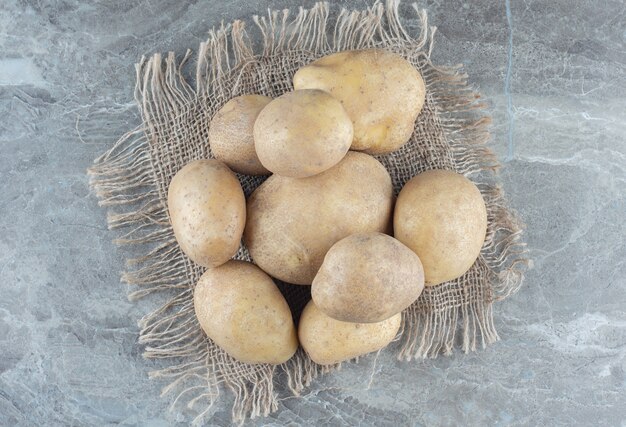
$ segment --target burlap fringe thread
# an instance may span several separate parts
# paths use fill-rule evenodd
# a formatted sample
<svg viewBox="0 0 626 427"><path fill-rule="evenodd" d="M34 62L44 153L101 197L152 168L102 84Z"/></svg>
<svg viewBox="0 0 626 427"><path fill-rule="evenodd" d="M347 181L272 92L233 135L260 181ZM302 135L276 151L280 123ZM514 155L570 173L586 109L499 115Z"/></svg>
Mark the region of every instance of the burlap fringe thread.
<svg viewBox="0 0 626 427"><path fill-rule="evenodd" d="M201 423L225 385L236 396L231 415L239 422L247 417L266 416L279 408L273 378L284 372L290 391L297 395L317 376L334 368L316 365L301 350L288 362L279 366L242 364L232 359L209 340L200 330L193 313L193 288L201 271L180 252L170 227L166 205L166 184L181 165L154 162L155 150L170 150L159 156L203 158L211 156L207 144L191 154L178 153L179 147L162 143L171 136L163 135L158 123L166 123L183 139L187 137L185 124L192 115L208 125L211 114L235 93L243 69L270 58L279 62L289 52L304 52L315 57L337 51L370 47L384 47L412 58L423 74L427 87L428 100L436 109L438 121L434 126L441 129L452 153L448 161L461 173L480 177L480 188L487 202L489 220L488 235L477 267L482 283L471 283L471 292L467 291L467 277L425 291L422 297L404 313L402 331L398 344L398 358L405 360L451 353L458 338L463 352L498 340L492 317L492 304L517 290L522 281L526 250L520 239L521 228L508 208L493 172L499 165L487 146L489 117L476 117L483 107L459 67L436 67L430 62L435 27L428 27L426 13L413 6L421 23L420 35L414 39L399 21L399 1L391 0L360 11L342 10L331 19L327 3L319 3L309 10L301 9L291 20L289 11L272 11L265 17L253 17L262 38L262 51L258 56L241 20L211 31L208 40L199 46L194 89L183 76L183 70L191 56L190 50L179 62L171 52L164 58L157 54L138 63L135 96L143 118L143 125L125 135L107 152L96 160L89 172L92 186L103 205L111 208L108 218L109 228L126 230L115 242L121 245L152 245L143 257L128 260L129 270L122 275L122 281L137 287L128 296L132 300L160 291L169 298L162 306L140 320L140 343L145 345L145 358L172 358L172 366L150 373L151 377L167 379L170 383L162 393L177 392L172 408L179 402L186 402L189 409L202 404L194 423ZM259 182L248 185L245 177L241 177L244 187L253 188ZM263 73L255 75L263 87ZM248 256L243 248L238 255L244 259ZM424 170L442 165L424 165ZM197 105L204 105L207 109L199 111ZM404 183L395 181L396 190Z"/></svg>

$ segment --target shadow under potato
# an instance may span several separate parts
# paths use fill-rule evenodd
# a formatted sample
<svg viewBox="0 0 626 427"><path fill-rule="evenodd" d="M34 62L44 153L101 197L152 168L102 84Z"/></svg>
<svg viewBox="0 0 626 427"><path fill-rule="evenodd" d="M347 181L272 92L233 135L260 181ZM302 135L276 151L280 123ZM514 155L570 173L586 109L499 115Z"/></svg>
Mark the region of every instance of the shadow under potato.
<svg viewBox="0 0 626 427"><path fill-rule="evenodd" d="M311 285L300 285L292 284L274 279L274 281L286 300L291 310L294 322L297 328L301 314L304 308L311 299Z"/></svg>

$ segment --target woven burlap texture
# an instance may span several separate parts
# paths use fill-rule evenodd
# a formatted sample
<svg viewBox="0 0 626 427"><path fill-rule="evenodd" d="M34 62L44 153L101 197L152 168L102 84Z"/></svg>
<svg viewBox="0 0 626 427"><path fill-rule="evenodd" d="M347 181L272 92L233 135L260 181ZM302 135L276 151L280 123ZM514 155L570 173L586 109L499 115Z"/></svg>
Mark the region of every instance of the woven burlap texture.
<svg viewBox="0 0 626 427"><path fill-rule="evenodd" d="M229 356L204 335L195 318L193 308L193 288L204 269L191 262L178 248L169 221L166 203L168 184L175 173L191 160L211 157L207 131L213 114L233 96L255 93L276 97L292 89L292 76L298 68L322 56L337 51L373 47L384 48L402 55L422 73L427 87L426 101L410 141L397 152L377 157L389 171L397 194L406 181L423 170L452 169L474 179L483 194L488 209L488 230L481 256L462 278L426 289L418 300L404 312L401 333L391 349L403 360L449 354L457 344L465 352L498 340L493 322L492 303L513 293L521 284L525 259L520 227L508 207L496 180L497 161L487 146L489 121L477 94L469 87L460 67L435 67L430 60L435 29L428 26L426 13L415 6L410 10L420 25L417 35L410 34L400 23L398 1L390 0L362 11L334 10L323 2L293 14L286 10L269 12L266 17L255 17L250 34L241 20L211 31L208 40L200 45L195 68L190 64L191 50L178 60L174 53L143 58L137 66L135 97L142 117L142 125L124 136L90 168L92 186L102 205L109 207L108 226L121 231L115 243L140 245L146 251L143 257L128 260L129 268L121 280L133 286L129 298L134 299L153 293L161 294L165 304L139 321L140 339L146 358L168 358L172 365L150 374L168 381L163 393L175 393L174 405L182 402L197 410L196 422L201 422L224 387L235 395L232 413L235 420L267 414L279 408L275 380L280 376L283 389L296 395L318 375L337 368L316 366L301 349L291 360L279 366L241 364ZM308 298L307 287L279 284L297 316ZM264 178L239 176L247 196L262 182ZM250 260L247 250L242 246L236 258Z"/></svg>

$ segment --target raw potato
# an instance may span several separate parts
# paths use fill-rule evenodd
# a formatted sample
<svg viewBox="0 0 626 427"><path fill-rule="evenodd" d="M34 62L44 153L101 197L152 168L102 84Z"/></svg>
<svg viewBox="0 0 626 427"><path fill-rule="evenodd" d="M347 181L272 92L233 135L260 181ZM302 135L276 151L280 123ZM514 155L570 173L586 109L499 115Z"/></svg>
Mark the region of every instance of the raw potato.
<svg viewBox="0 0 626 427"><path fill-rule="evenodd" d="M271 278L255 265L247 262L232 260L222 266L207 270L201 277L194 291L194 309L201 327L211 339L231 356L244 363L259 363L280 364L291 358L299 346L291 312L287 303Z"/></svg>
<svg viewBox="0 0 626 427"><path fill-rule="evenodd" d="M312 283L312 298L318 308L332 318L347 322L369 323L382 321L404 310L418 298L424 287L424 274L420 259L413 251L394 238L382 233L353 234L335 243L326 254L324 261Z"/></svg>
<svg viewBox="0 0 626 427"><path fill-rule="evenodd" d="M199 265L210 268L216 267L224 263L234 256L239 247L246 219L245 197L238 179L228 167L217 159L193 161L182 168L173 178L168 189L168 207L171 223L176 239L184 253Z"/></svg>
<svg viewBox="0 0 626 427"><path fill-rule="evenodd" d="M251 175L266 175L270 172L262 165L257 156L255 149L253 135L253 125L260 112L273 98L260 95L243 95L230 100L216 113L211 121L209 129L209 140L212 153L217 159L222 161L233 170L239 173Z"/></svg>
<svg viewBox="0 0 626 427"><path fill-rule="evenodd" d="M390 175L376 159L363 153L349 152L339 164L321 174L301 179L288 178L275 175L268 178L248 199L248 219L244 235L244 240L255 263L272 276L290 283L307 285L311 283L323 261L327 251L337 241L351 234L375 231L383 232L388 231L393 207L393 190Z"/></svg>
<svg viewBox="0 0 626 427"><path fill-rule="evenodd" d="M343 322L332 318L323 313L311 300L302 312L298 329L299 340L303 348L314 362L323 365L331 365L384 348L394 339L401 325L401 314L399 313L381 322L375 323L359 323Z"/></svg>
<svg viewBox="0 0 626 427"><path fill-rule="evenodd" d="M341 103L325 92L318 90L303 90L301 91L289 92L270 102L260 113L254 125L254 139L257 154L262 164L269 170L278 175L301 178L311 176L322 172L337 164L345 155L351 146L353 135L352 123Z"/></svg>
<svg viewBox="0 0 626 427"><path fill-rule="evenodd" d="M354 139L351 149L364 151L373 154L387 153L396 150L408 141L414 129L415 121L423 106L425 99L425 85L420 73L407 61L397 54L380 49L368 49L340 52L323 57L298 70L293 79L295 89L315 88L327 91L341 102L352 120L354 127Z"/></svg>
<svg viewBox="0 0 626 427"><path fill-rule="evenodd" d="M399 194L394 213L394 236L414 251L419 257L423 266L427 286L433 286L460 277L472 266L479 255L486 235L487 215L485 204L480 192L472 182L463 176L454 172L442 170L432 170L417 175L406 184Z"/></svg>

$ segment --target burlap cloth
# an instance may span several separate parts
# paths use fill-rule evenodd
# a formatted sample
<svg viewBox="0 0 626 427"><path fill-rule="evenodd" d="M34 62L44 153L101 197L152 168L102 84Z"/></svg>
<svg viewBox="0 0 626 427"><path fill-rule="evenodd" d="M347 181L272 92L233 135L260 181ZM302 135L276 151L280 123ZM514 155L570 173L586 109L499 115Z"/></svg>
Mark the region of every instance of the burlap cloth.
<svg viewBox="0 0 626 427"><path fill-rule="evenodd" d="M192 303L194 286L203 271L180 251L170 227L166 203L168 183L175 173L190 160L212 157L207 136L211 116L233 96L255 93L276 97L292 89L292 76L298 68L325 54L352 49L381 46L403 56L422 72L427 88L426 103L418 119L411 140L397 152L378 157L391 174L396 192L413 176L427 169L450 169L465 174L478 184L488 208L488 232L480 258L462 278L425 290L417 302L404 312L401 334L392 348L401 360L449 354L457 344L465 352L498 340L492 317L492 303L509 295L520 286L525 259L519 226L504 200L495 175L498 163L487 146L489 120L476 94L468 85L460 67L436 67L430 61L435 28L428 27L426 14L415 6L411 10L420 20L419 34L410 34L400 23L397 1L386 1L363 11L333 10L323 2L308 10L271 12L265 17L254 17L253 36L249 37L243 22L237 21L210 32L208 40L200 45L195 72L189 62L190 50L180 59L170 52L165 58L158 54L137 64L135 97L142 116L142 125L123 137L90 168L91 184L103 206L109 207L109 228L124 230L115 243L139 245L146 255L128 261L129 269L121 279L132 286L131 300L153 293L161 294L165 304L140 320L140 339L147 358L168 358L172 365L150 374L169 381L163 392L176 393L176 401L197 409L200 422L224 387L234 393L233 419L266 415L278 408L278 377L283 390L298 394L313 378L334 368L317 366L300 349L291 360L279 366L242 364L231 358L204 335L195 318ZM297 317L310 296L308 287L279 284ZM262 182L263 178L239 176L247 196ZM242 246L236 258L250 260L247 250Z"/></svg>

